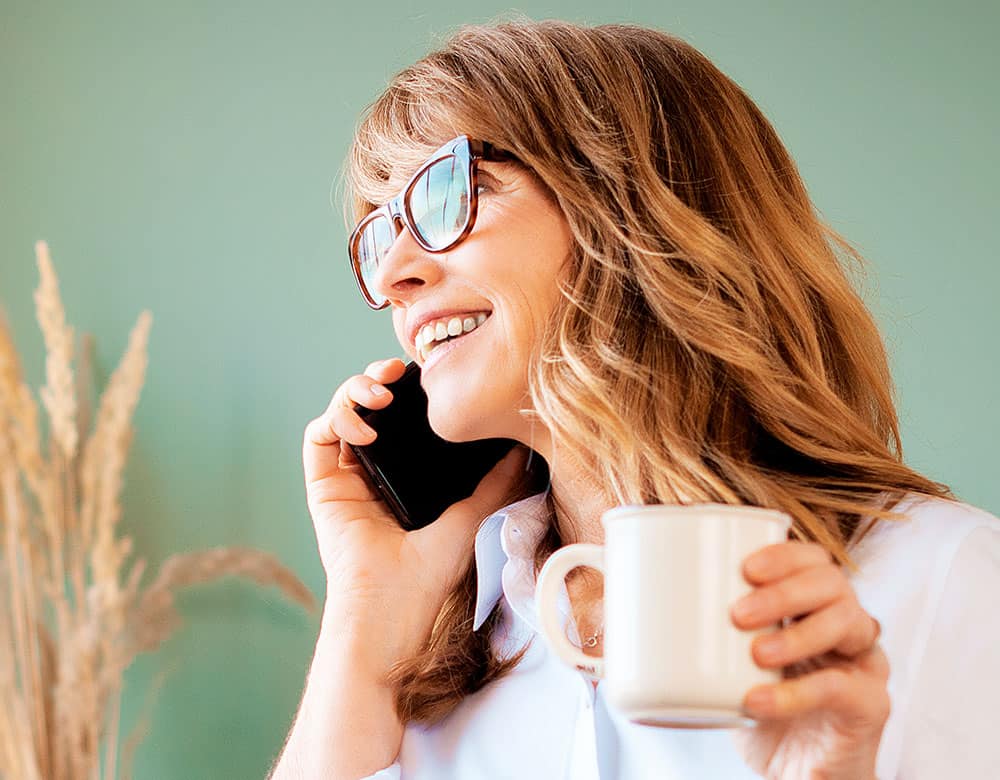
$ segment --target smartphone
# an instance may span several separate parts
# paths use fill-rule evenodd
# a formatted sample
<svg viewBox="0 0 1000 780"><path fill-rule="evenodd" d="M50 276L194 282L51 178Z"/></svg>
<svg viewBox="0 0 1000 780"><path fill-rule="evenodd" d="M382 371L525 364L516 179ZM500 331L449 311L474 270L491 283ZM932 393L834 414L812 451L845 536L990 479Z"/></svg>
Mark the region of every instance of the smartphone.
<svg viewBox="0 0 1000 780"><path fill-rule="evenodd" d="M428 399L420 383L420 366L411 361L398 381L386 384L393 394L390 404L382 410L357 406L353 409L377 432L377 438L369 445L348 444L367 474L370 483L392 511L401 527L407 530L416 530L433 522L452 504L471 495L480 481L515 444L515 440L497 438L458 443L445 441L431 429L427 413Z"/></svg>

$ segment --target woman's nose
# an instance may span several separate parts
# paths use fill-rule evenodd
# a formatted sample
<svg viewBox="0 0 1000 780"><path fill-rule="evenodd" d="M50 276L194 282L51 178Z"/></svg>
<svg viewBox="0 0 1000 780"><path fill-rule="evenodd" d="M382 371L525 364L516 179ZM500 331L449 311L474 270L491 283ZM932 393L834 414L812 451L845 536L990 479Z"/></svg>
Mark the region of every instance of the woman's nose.
<svg viewBox="0 0 1000 780"><path fill-rule="evenodd" d="M403 299L426 284L433 283L441 275L441 267L434 256L419 245L400 218L396 216L396 226L399 231L385 256L380 261L372 278L372 292L387 298L390 302Z"/></svg>

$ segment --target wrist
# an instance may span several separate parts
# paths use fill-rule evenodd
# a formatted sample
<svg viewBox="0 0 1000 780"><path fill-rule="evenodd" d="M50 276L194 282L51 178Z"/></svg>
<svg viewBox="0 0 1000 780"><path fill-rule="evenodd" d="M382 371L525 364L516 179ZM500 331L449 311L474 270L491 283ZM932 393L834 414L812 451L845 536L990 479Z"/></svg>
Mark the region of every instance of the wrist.
<svg viewBox="0 0 1000 780"><path fill-rule="evenodd" d="M371 685L387 688L386 678L396 659L388 651L386 634L359 617L365 611L351 607L329 596L323 610L318 641L324 655L346 674L362 678Z"/></svg>
<svg viewBox="0 0 1000 780"><path fill-rule="evenodd" d="M405 612L386 615L375 605L360 605L344 599L342 594L328 594L322 616L320 635L322 639L338 648L336 652L365 673L369 679L384 681L394 666L400 661L410 658L419 651L426 639L413 639L421 636L420 617Z"/></svg>

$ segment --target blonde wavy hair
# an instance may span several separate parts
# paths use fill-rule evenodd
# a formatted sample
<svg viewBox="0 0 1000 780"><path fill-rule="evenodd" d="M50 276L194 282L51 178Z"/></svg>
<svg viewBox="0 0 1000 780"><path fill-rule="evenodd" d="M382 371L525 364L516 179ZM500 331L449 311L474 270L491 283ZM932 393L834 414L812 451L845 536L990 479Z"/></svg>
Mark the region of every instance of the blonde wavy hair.
<svg viewBox="0 0 1000 780"><path fill-rule="evenodd" d="M512 151L546 187L571 227L574 245L559 307L542 336L529 373L530 400L539 420L572 451L615 503L729 503L778 508L793 517L792 538L821 543L841 565L857 570L847 551L881 520L903 519L891 510L909 492L955 500L948 486L926 478L904 464L887 355L875 323L847 274L863 272L864 258L817 215L793 161L770 123L743 90L686 41L657 30L622 24L591 26L517 18L458 28L441 47L398 74L362 117L345 168L347 220L358 220L396 193L429 153L460 132ZM443 606L424 651L394 668L398 712L404 721L435 722L449 714L463 697L505 674L522 656L497 657L489 641L500 620L499 604L483 628L472 633L476 575L472 565ZM536 566L562 544L554 521L537 553Z"/></svg>

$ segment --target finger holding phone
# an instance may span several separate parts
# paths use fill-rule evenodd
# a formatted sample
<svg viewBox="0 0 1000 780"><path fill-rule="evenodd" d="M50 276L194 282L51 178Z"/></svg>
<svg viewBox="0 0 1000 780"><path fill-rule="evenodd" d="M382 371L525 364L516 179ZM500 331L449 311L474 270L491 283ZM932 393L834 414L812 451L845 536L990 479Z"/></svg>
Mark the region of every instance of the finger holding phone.
<svg viewBox="0 0 1000 780"><path fill-rule="evenodd" d="M398 358L369 364L364 373L350 377L337 389L326 411L308 424L304 432L303 461L307 500L327 581L327 612L333 612L345 631L366 649L366 663L385 673L395 662L415 652L427 638L445 598L469 564L476 527L487 514L501 507L524 467L524 448L516 447L488 473L471 496L452 505L438 520L414 531L406 531L370 481L349 445L370 445L377 437L354 408L384 409L394 401L390 385L403 375L405 366Z"/></svg>

